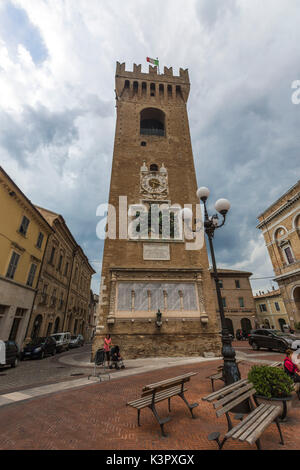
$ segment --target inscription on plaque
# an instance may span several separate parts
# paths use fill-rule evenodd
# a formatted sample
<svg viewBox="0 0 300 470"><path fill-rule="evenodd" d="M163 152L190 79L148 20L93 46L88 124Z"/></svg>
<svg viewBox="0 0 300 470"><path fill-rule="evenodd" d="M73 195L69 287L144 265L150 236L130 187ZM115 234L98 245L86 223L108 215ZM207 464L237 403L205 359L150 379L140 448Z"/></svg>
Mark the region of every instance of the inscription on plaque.
<svg viewBox="0 0 300 470"><path fill-rule="evenodd" d="M170 249L169 244L151 243L147 243L143 244L143 259L146 260L170 260Z"/></svg>

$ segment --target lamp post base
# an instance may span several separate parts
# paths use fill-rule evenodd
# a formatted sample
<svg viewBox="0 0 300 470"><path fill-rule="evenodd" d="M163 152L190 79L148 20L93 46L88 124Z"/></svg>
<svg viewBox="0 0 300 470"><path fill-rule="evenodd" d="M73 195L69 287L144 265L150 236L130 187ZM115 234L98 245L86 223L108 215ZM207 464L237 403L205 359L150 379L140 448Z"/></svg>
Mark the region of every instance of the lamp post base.
<svg viewBox="0 0 300 470"><path fill-rule="evenodd" d="M231 339L227 336L222 336L222 354L224 361L223 371L223 375L224 381L226 386L236 382L241 379L240 372L236 363L235 355L236 355L231 343Z"/></svg>

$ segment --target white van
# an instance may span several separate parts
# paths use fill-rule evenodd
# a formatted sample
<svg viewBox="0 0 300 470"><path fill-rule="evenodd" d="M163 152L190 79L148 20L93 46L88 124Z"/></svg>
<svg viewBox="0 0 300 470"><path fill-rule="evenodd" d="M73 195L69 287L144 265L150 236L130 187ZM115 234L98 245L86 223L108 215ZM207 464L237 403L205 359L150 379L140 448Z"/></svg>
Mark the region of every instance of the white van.
<svg viewBox="0 0 300 470"><path fill-rule="evenodd" d="M69 332L65 332L61 333L51 334L50 336L54 338L56 342L56 348L58 352L65 351L66 351L69 349L69 345L71 340L71 333Z"/></svg>

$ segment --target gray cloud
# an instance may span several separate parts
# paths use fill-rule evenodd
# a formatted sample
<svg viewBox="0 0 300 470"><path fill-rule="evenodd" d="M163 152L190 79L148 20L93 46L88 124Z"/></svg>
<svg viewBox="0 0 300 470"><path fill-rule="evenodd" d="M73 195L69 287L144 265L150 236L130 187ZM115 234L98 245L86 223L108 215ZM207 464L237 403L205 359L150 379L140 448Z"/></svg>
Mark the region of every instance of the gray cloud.
<svg viewBox="0 0 300 470"><path fill-rule="evenodd" d="M237 0L226 0L224 3L224 0L203 0L197 3L197 12L201 23L208 27L212 27L220 19L227 13L236 14L238 10Z"/></svg>
<svg viewBox="0 0 300 470"><path fill-rule="evenodd" d="M0 146L7 151L11 158L16 159L23 166L28 166L28 160L29 156L40 148L51 146L59 148L65 148L74 140L78 138L78 131L75 124L75 119L82 113L78 110L58 112L50 112L45 106L40 105L35 109L26 105L20 114L16 115L5 111L0 111L0 125L1 129L0 140Z"/></svg>

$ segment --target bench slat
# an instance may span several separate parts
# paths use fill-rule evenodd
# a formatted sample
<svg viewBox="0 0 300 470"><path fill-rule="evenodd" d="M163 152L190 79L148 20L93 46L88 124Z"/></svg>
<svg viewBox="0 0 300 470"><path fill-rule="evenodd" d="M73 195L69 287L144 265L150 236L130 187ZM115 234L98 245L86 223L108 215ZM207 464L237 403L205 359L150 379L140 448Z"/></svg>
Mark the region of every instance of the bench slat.
<svg viewBox="0 0 300 470"><path fill-rule="evenodd" d="M208 401L210 402L214 400L224 396L230 393L235 390L235 389L240 387L246 383L248 383L248 379L243 379L241 380L236 382L223 388L216 392L214 392L205 397L202 398L203 401Z"/></svg>
<svg viewBox="0 0 300 470"><path fill-rule="evenodd" d="M174 377L170 379L168 379L155 383L149 384L143 387L143 391L145 391L149 389L155 388L159 386L167 384L171 384L175 382L176 381L180 381L185 378L189 378L195 375L197 375L197 372L189 372L191 373L184 374L180 376Z"/></svg>
<svg viewBox="0 0 300 470"><path fill-rule="evenodd" d="M222 377L223 375L223 373L222 372L216 373L205 378L213 379L217 379Z"/></svg>
<svg viewBox="0 0 300 470"><path fill-rule="evenodd" d="M155 396L158 397L166 395L169 393L176 393L176 392L181 390L181 387L177 386L166 390L162 391L156 394ZM128 403L135 403L142 402L140 403L151 401L152 397L152 394L151 396L147 395L149 396L139 398Z"/></svg>
<svg viewBox="0 0 300 470"><path fill-rule="evenodd" d="M226 413L226 412L231 410L232 408L241 403L248 398L253 395L254 392L255 394L255 390L253 390L253 389L249 391L240 396L236 399L232 401L221 409L216 412L217 417L219 417Z"/></svg>
<svg viewBox="0 0 300 470"><path fill-rule="evenodd" d="M157 403L157 402L165 400L166 398L170 398L177 395L181 392L181 387L175 387L177 388L170 389L166 391L156 394L155 397L154 402ZM127 403L128 406L131 406L137 408L142 408L148 406L152 403L152 394L151 396L143 397L145 398L135 400ZM186 387L183 391L185 392L187 391Z"/></svg>
<svg viewBox="0 0 300 470"><path fill-rule="evenodd" d="M167 390L175 386L181 386L187 382L190 381L190 378L184 378L167 384L163 384L159 386L154 387L150 389L142 391L141 396L142 397L149 396L147 395L152 395L154 391L157 393L159 393L161 391Z"/></svg>
<svg viewBox="0 0 300 470"><path fill-rule="evenodd" d="M233 439L237 439L242 438L242 440L245 440L248 435L267 417L270 411L269 410L274 407L272 406L274 405L262 404L259 408L259 412L254 414L252 411L249 415L249 419L241 428L237 429L235 433L233 433L232 437Z"/></svg>
<svg viewBox="0 0 300 470"><path fill-rule="evenodd" d="M229 395L227 395L223 398L219 400L213 404L214 408L219 408L219 407L231 402L233 400L232 399L236 398L240 395L244 393L249 390L253 389L253 393L255 393L255 391L254 387L252 383L248 383L250 384L245 384L245 386L239 388L237 391L233 392Z"/></svg>
<svg viewBox="0 0 300 470"><path fill-rule="evenodd" d="M274 406L274 408L271 412L260 425L256 427L255 431L250 435L249 434L246 440L249 444L253 444L259 437L262 433L275 419L275 418L281 414L281 410L280 407Z"/></svg>
<svg viewBox="0 0 300 470"><path fill-rule="evenodd" d="M265 424L267 426L273 422L272 418L270 421L270 416L274 410L274 406L270 405L269 406L267 405L258 419L253 420L253 422L249 423L249 426L248 426L240 433L238 438L240 441L244 441L251 437L254 433L259 434L258 431L259 427L264 425ZM234 435L233 438L237 438Z"/></svg>
<svg viewBox="0 0 300 470"><path fill-rule="evenodd" d="M227 433L226 434L225 438L230 438L232 435L237 433L239 436L238 432L241 428L241 432L243 432L242 429L247 423L253 419L255 419L265 410L263 410L265 405L263 404L262 404L258 407L249 414L237 425Z"/></svg>

